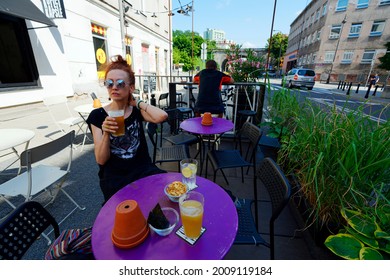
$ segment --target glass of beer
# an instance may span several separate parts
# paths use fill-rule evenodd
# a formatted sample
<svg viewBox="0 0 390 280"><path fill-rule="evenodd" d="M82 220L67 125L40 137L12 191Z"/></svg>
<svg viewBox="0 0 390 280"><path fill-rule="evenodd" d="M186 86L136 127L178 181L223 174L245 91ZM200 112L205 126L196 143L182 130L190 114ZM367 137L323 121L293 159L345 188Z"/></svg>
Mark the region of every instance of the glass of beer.
<svg viewBox="0 0 390 280"><path fill-rule="evenodd" d="M192 238L197 238L200 236L202 224L204 209L204 198L202 194L198 192L194 191L190 191L179 198L179 203L180 213L182 224L184 228L184 232L187 237Z"/></svg>
<svg viewBox="0 0 390 280"><path fill-rule="evenodd" d="M111 134L116 137L125 135L125 131L124 114L124 110L110 110L112 111L108 111L108 115L111 117L115 118L115 120L117 123L118 128L116 132Z"/></svg>

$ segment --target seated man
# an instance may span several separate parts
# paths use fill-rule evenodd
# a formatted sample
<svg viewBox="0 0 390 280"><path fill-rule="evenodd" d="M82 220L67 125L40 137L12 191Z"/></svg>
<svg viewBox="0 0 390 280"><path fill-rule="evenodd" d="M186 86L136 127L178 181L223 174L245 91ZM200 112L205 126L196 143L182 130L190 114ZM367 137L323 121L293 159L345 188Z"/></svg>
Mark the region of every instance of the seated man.
<svg viewBox="0 0 390 280"><path fill-rule="evenodd" d="M217 63L213 60L208 60L206 63L206 68L194 76L194 83L199 83L199 90L197 99L194 110L197 117L201 116L205 112L209 112L213 114L218 114L218 117L222 117L224 112L224 106L222 101L221 92L222 84L230 84L235 82L232 77L222 72L217 70Z"/></svg>

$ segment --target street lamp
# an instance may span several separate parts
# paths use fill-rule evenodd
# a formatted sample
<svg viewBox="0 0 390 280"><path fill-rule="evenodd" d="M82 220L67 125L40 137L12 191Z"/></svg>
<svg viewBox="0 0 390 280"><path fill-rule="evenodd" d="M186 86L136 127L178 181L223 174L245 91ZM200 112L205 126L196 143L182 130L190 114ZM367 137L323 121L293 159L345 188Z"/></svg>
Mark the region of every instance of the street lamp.
<svg viewBox="0 0 390 280"><path fill-rule="evenodd" d="M333 68L334 63L336 56L339 45L340 40L342 33L343 27L346 22L346 14L343 20L341 25L339 37L337 42L335 51L333 59L329 73L328 78L327 76L326 84L329 84L331 75Z"/></svg>

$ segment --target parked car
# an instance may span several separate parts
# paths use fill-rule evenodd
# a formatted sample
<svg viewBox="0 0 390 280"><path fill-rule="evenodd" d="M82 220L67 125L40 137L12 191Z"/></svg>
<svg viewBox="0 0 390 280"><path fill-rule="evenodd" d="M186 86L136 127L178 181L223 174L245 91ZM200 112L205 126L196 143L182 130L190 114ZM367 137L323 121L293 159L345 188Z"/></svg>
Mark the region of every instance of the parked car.
<svg viewBox="0 0 390 280"><path fill-rule="evenodd" d="M276 76L276 70L271 69L270 71L269 69L267 73L265 72L266 71L262 72L262 77L263 77L267 76L265 75L268 74L268 77L271 78L275 78Z"/></svg>
<svg viewBox="0 0 390 280"><path fill-rule="evenodd" d="M282 80L281 86L282 85L289 87L287 88L298 87L305 87L309 90L312 90L314 86L315 82L315 73L312 69L300 68L292 68L286 75Z"/></svg>

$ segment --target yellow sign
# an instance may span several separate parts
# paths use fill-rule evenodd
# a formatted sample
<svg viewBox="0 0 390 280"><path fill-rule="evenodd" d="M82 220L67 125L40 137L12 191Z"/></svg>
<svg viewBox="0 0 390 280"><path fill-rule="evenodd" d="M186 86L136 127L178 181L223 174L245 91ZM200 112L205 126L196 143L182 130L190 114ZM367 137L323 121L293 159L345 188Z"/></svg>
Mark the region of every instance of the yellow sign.
<svg viewBox="0 0 390 280"><path fill-rule="evenodd" d="M106 59L106 55L104 50L100 48L99 47L96 51L96 57L97 61L101 64L104 64L105 63L107 58Z"/></svg>
<svg viewBox="0 0 390 280"><path fill-rule="evenodd" d="M132 65L132 58L130 54L126 54L126 58L127 64Z"/></svg>

